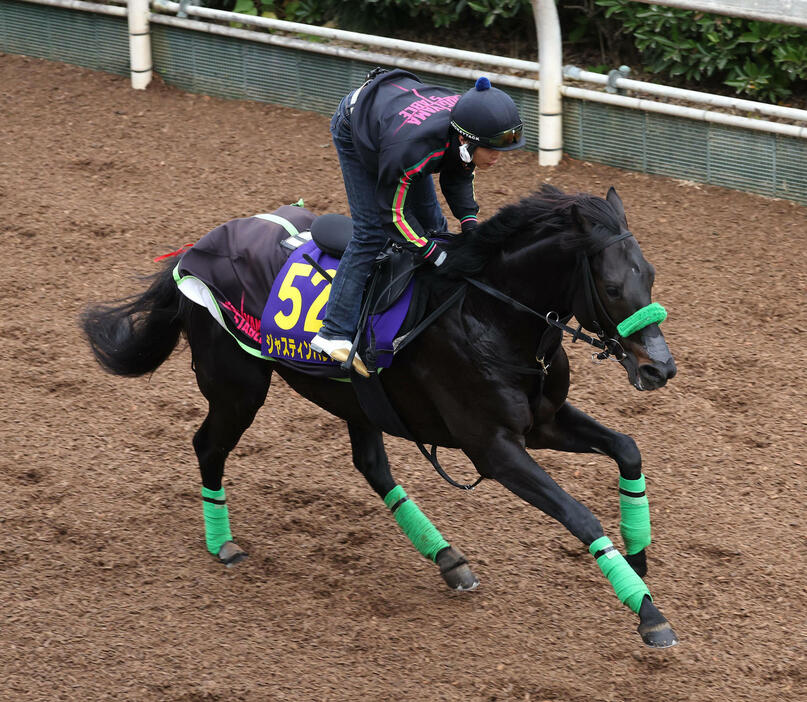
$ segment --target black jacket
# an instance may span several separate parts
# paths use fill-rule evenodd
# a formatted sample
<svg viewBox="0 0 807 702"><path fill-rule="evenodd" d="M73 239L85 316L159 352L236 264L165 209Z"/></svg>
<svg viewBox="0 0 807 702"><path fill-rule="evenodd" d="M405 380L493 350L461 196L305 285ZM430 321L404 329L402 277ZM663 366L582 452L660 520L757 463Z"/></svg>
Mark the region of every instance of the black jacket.
<svg viewBox="0 0 807 702"><path fill-rule="evenodd" d="M426 236L422 226L407 207L406 197L411 184L436 172L440 173L440 187L453 214L460 222L463 230L475 226L478 209L473 190L474 166L461 161L458 156L457 137L450 128L451 109L461 95L450 89L424 84L412 73L401 69L380 74L362 89L351 115L351 126L354 145L364 166L377 177L376 199L385 227L395 239L402 237L416 246L430 248L432 243Z"/></svg>

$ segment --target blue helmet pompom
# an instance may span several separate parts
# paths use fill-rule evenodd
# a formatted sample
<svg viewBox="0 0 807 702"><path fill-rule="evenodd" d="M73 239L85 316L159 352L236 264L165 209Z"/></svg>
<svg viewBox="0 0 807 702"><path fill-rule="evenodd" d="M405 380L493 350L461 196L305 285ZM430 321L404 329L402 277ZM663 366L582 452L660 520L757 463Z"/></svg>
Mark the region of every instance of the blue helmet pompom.
<svg viewBox="0 0 807 702"><path fill-rule="evenodd" d="M490 89L491 84L488 78L484 76L478 78L475 84L476 91L482 91Z"/></svg>

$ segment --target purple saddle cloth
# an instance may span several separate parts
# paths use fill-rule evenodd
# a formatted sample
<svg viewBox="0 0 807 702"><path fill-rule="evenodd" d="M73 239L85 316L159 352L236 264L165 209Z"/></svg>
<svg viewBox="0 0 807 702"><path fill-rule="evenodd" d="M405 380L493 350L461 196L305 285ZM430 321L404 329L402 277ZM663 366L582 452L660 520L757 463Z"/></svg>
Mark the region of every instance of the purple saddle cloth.
<svg viewBox="0 0 807 702"><path fill-rule="evenodd" d="M339 366L328 357L313 351L310 346L310 341L319 329L325 316L330 285L317 270L303 258L305 253L332 276L340 263L337 259L318 249L312 240L294 250L272 285L261 319L261 354L278 360ZM404 321L412 298L413 284L411 280L404 293L383 314L369 316L366 332L368 343L372 335L375 343L376 365L380 368L389 367L393 357L393 342Z"/></svg>

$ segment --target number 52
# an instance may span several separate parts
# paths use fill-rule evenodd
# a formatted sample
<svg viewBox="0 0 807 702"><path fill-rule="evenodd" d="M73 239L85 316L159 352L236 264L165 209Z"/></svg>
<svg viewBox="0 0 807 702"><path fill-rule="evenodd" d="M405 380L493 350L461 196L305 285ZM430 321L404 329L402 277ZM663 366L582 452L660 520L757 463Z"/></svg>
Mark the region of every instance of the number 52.
<svg viewBox="0 0 807 702"><path fill-rule="evenodd" d="M302 312L303 305L302 296L299 289L293 284L298 276L309 278L314 270L313 266L299 262L291 263L277 294L282 301L291 300L292 308L288 315L279 310L273 319L279 328L288 331L297 325ZM320 292L306 313L303 328L305 332L317 333L322 325L322 320L317 317L325 305L329 297L331 287L329 283ZM317 272L311 279L311 284L316 286L325 281L321 273ZM333 276L336 271L328 268L327 273Z"/></svg>

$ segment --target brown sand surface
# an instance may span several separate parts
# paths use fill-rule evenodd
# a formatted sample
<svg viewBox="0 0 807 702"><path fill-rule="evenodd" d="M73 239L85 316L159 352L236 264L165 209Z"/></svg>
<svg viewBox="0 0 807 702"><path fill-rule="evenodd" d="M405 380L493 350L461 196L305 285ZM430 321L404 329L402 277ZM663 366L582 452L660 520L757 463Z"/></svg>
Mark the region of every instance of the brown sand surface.
<svg viewBox="0 0 807 702"><path fill-rule="evenodd" d="M266 406L232 455L225 476L234 533L251 558L230 570L213 561L204 548L199 476L190 441L207 408L195 385L187 350L178 352L150 378L120 379L101 373L77 330L76 317L86 302L118 298L141 287L135 276L157 270L151 258L193 241L222 221L273 209L302 197L314 212L346 212L345 199L325 117L278 107L186 94L156 82L146 91L132 91L124 78L45 61L0 54L0 223L3 246L0 335L0 468L4 480L0 522L0 653L3 672L0 700L33 700L449 700L777 702L807 699L805 452L807 210L795 204L566 159L556 169L539 168L536 154L518 152L476 180L484 217L544 183L602 195L614 184L625 203L629 223L658 272L654 297L671 311L663 327L680 374L659 392L637 393L616 364L591 364L587 347L567 345L574 373L570 400L603 422L635 437L642 450L654 522L647 584L681 637L681 645L661 652L642 647L633 614L620 604L583 547L559 525L488 480L472 493L460 493L439 478L410 443L387 440L394 474L448 539L466 553L482 583L477 593L459 595L446 590L435 568L416 553L351 463L345 426L275 378ZM618 536L617 468L606 458L536 451L534 458ZM472 468L457 452L446 452L444 464L457 477L472 478Z"/></svg>

